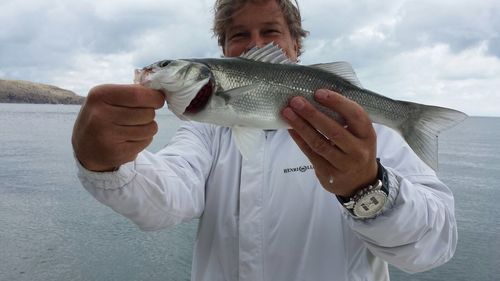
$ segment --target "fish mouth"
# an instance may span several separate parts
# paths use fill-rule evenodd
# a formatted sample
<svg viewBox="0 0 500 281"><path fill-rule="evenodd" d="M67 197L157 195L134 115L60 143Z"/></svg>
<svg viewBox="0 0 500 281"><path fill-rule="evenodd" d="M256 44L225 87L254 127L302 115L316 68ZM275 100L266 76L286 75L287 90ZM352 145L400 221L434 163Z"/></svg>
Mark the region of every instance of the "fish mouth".
<svg viewBox="0 0 500 281"><path fill-rule="evenodd" d="M154 73L154 72L152 68L144 68L142 69L135 69L134 74L134 84L141 84L141 85L145 83L147 79L146 79L150 74Z"/></svg>
<svg viewBox="0 0 500 281"><path fill-rule="evenodd" d="M205 108L214 90L213 87L213 81L209 79L208 83L203 86L185 109L184 113L194 114L199 112Z"/></svg>
<svg viewBox="0 0 500 281"><path fill-rule="evenodd" d="M135 69L134 74L134 83L144 85L148 80L150 76L162 68L166 67L166 66L172 62L172 60L164 60L159 62L158 62L142 68L143 69Z"/></svg>

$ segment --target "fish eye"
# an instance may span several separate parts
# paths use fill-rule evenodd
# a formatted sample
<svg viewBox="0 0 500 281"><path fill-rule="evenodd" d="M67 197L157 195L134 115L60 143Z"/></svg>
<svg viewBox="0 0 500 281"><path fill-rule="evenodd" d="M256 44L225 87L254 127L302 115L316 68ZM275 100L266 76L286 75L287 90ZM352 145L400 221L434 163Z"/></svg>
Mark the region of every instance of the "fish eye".
<svg viewBox="0 0 500 281"><path fill-rule="evenodd" d="M168 65L173 61L171 60L165 60L161 61L158 63L159 67L164 67Z"/></svg>

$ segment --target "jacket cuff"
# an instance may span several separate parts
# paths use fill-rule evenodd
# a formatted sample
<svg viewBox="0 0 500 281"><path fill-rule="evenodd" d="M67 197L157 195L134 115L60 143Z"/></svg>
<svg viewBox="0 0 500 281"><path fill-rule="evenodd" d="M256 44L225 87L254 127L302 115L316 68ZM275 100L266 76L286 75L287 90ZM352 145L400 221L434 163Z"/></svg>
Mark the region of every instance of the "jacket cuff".
<svg viewBox="0 0 500 281"><path fill-rule="evenodd" d="M397 198L399 194L401 179L394 171L390 168L385 167L387 174L389 186L389 190L388 199L385 204L385 205L381 214L384 214L391 211L393 208L395 204Z"/></svg>
<svg viewBox="0 0 500 281"><path fill-rule="evenodd" d="M79 161L75 156L75 162L78 170L77 175L81 182L90 184L95 187L105 189L118 189L124 186L132 181L136 174L135 165L135 161L128 162L120 166L116 171L106 172L97 172L86 169Z"/></svg>

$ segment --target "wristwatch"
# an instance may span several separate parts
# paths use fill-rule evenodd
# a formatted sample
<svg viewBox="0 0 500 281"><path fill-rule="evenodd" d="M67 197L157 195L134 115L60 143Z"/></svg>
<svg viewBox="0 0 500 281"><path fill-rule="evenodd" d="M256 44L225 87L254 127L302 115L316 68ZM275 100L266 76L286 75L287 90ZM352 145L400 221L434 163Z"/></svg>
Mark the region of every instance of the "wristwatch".
<svg viewBox="0 0 500 281"><path fill-rule="evenodd" d="M388 199L389 189L387 172L383 166L380 163L379 159L377 159L378 170L376 182L360 190L353 196L348 199L337 195L337 198L344 207L356 218L365 219L373 218L381 213Z"/></svg>

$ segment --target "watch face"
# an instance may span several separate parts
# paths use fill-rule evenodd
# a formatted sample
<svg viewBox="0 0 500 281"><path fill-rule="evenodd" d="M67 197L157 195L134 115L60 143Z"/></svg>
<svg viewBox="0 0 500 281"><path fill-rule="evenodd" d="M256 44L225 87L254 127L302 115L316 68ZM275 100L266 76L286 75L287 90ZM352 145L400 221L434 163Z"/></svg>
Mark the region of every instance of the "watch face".
<svg viewBox="0 0 500 281"><path fill-rule="evenodd" d="M356 203L353 210L354 215L360 218L371 218L375 216L381 212L385 203L387 199L387 195L381 190L377 190L368 193L361 197Z"/></svg>

